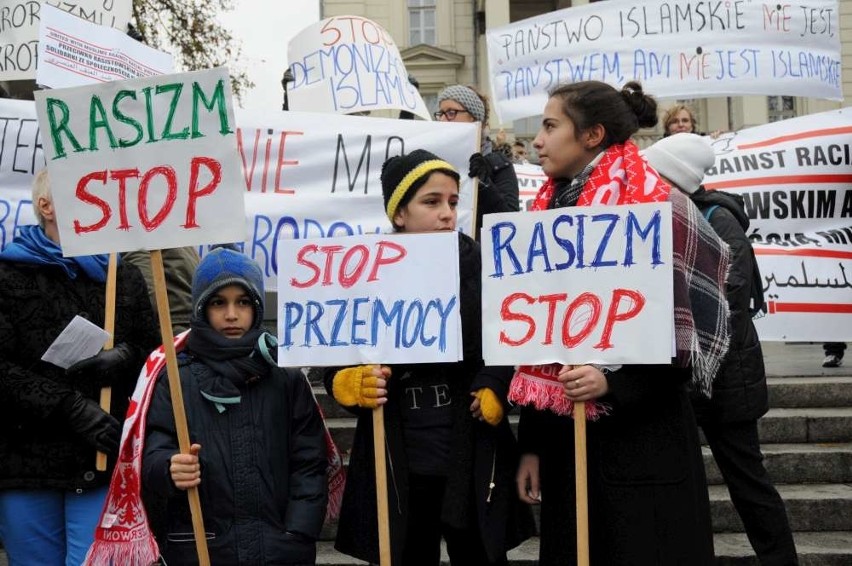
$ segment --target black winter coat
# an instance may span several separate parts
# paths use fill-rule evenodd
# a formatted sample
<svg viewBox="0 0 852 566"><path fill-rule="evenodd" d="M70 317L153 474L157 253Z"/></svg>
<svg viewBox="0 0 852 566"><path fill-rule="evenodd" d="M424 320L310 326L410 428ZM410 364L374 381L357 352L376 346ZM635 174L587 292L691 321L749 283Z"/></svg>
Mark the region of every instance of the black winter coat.
<svg viewBox="0 0 852 566"><path fill-rule="evenodd" d="M752 290L759 273L751 244L746 235L749 221L742 204L742 197L719 191L706 191L702 189L691 195L692 199L701 210L717 205L710 213L709 222L721 238L730 246L731 260L726 289L730 313L731 337L729 350L723 361L713 385L711 399L693 398L699 425L703 422L732 422L754 420L765 414L769 407L764 363L760 341L750 313Z"/></svg>
<svg viewBox="0 0 852 566"><path fill-rule="evenodd" d="M484 156L488 164L488 171L478 176L479 184L477 203L477 214L475 230L475 238L478 242L484 214L504 212L515 212L520 210L518 180L512 163L502 152L491 152Z"/></svg>
<svg viewBox="0 0 852 566"><path fill-rule="evenodd" d="M587 424L587 462L590 564L610 566L708 566L713 564L713 544L708 495L697 430L686 387L691 370L664 365L626 365L606 376L610 392L599 400L610 405L612 413ZM573 419L524 406L519 427L519 443L523 452L540 456L541 520L540 566L560 566L576 564L576 523Z"/></svg>
<svg viewBox="0 0 852 566"><path fill-rule="evenodd" d="M61 267L0 261L0 408L0 489L88 489L108 484L115 461L110 457L106 472L95 471L96 451L71 431L66 418L58 406L77 391L94 400L99 400L100 384L83 379L70 380L63 369L41 360L41 356L74 317L80 315L100 327L104 327L105 307L105 284L94 281L82 273L72 280ZM134 359L133 370L117 376L112 383L111 414L122 423L144 359L160 342L145 282L137 268L125 262L120 262L117 273L115 344L127 343Z"/></svg>
<svg viewBox="0 0 852 566"><path fill-rule="evenodd" d="M496 560L535 532L531 509L517 498L515 484L518 456L516 441L506 418L496 427L474 419L468 410L472 400L470 393L484 387L490 388L502 399L506 399L512 369L507 367L483 368L481 356L481 263L479 245L460 232L460 298L464 353L464 361L456 363L405 365L392 365L392 375L388 382L388 401L384 406L391 547L394 566L400 566L408 515L408 469L401 409L403 389L401 378L406 375L408 385L419 376L444 372L450 385L453 415L451 458L452 463L443 502L442 520L458 529L478 525L484 547L490 560ZM374 563L379 562L373 440L372 411L357 409L358 422L352 447L335 548L343 553ZM332 382L338 368L329 368L324 373L325 388L332 394ZM489 489L493 474L494 488Z"/></svg>
<svg viewBox="0 0 852 566"><path fill-rule="evenodd" d="M243 388L239 403L227 405L223 412L202 396L201 386L212 374L212 370L197 358L182 354L180 369L182 389L191 443L201 444L199 457L202 471L199 493L209 552L212 564L255 565L314 564L316 549L314 541L319 535L325 515L327 499L327 454L322 420L306 379L296 371L274 368L269 376ZM167 376L164 372L159 379L149 409L142 472L143 483L147 491L168 495L169 524L161 552L168 565L198 564L186 492L175 489L169 470L171 456L179 452Z"/></svg>

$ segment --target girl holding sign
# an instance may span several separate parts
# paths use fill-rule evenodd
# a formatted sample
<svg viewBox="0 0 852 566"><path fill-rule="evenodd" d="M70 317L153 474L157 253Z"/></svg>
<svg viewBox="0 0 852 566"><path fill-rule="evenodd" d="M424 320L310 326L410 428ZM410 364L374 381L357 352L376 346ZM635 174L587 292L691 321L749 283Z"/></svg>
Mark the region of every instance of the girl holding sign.
<svg viewBox="0 0 852 566"><path fill-rule="evenodd" d="M720 360L725 344L706 343L712 341L703 319L690 328L677 316L677 335L687 338L685 350L678 339L678 362L671 365L577 366L521 366L513 379L510 399L523 405L518 436L523 454L517 478L519 495L525 502L542 504L540 565L552 566L578 563L575 518L574 420L553 411L571 412L574 403L583 401L590 421L587 430L589 541L590 564L713 564L713 544L705 477L696 426L687 391L690 379L689 359L701 354L689 351L690 344L701 343L710 366ZM632 204L668 200L670 189L643 161L630 137L640 126L649 127L656 123L656 102L636 83L628 83L620 92L605 83L590 81L561 86L551 92L534 145L549 180L539 192L532 210L596 204ZM709 326L721 336L725 336L724 296L719 292L707 297ZM675 261L675 304L677 312L681 300L678 265ZM718 273L719 261L703 267ZM673 202L673 216L678 216L679 204Z"/></svg>
<svg viewBox="0 0 852 566"><path fill-rule="evenodd" d="M359 415L336 541L338 551L375 563L379 563L378 518L371 409L383 404L386 440L390 538L394 566L438 566L442 536L445 540L452 565L477 566L506 564L506 551L518 545L533 532L531 510L520 503L514 489L514 476L518 461L517 447L505 414L508 409L506 395L512 368L483 366L481 354L480 247L470 238L459 232L460 297L464 360L456 363L350 367L325 371L325 386L340 404ZM397 232L412 233L455 229L460 177L450 164L426 151L418 150L390 159L384 164L381 178L387 215Z"/></svg>

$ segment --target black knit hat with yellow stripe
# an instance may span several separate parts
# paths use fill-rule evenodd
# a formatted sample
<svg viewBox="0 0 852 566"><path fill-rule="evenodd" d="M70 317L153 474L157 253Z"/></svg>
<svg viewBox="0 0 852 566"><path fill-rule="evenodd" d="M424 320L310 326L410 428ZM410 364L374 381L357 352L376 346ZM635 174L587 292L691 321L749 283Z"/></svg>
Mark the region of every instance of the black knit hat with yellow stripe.
<svg viewBox="0 0 852 566"><path fill-rule="evenodd" d="M386 214L392 224L394 216L398 210L406 204L426 181L433 172L438 171L451 177L458 183L461 177L452 165L426 150L418 149L406 155L391 157L382 165L381 180Z"/></svg>

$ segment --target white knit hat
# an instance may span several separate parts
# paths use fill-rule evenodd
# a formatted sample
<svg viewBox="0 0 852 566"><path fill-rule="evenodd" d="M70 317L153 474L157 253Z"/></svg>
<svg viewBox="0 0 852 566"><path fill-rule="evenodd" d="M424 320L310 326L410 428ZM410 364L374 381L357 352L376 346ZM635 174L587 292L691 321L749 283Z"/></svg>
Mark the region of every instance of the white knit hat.
<svg viewBox="0 0 852 566"><path fill-rule="evenodd" d="M687 193L694 193L699 187L706 172L714 166L715 160L715 154L707 139L701 136L691 133L678 133L662 139L646 149L642 153L650 166L660 174L674 183L678 188Z"/></svg>

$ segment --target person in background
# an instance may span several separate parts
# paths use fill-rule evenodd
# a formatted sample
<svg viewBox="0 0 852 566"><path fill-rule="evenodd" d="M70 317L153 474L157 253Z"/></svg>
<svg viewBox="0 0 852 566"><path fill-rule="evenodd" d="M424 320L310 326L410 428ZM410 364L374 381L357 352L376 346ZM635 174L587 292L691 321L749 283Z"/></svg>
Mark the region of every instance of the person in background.
<svg viewBox="0 0 852 566"><path fill-rule="evenodd" d="M446 541L447 552L453 566L507 565L506 552L533 534L534 526L530 509L519 501L512 484L518 460L516 442L505 415L508 410L506 394L512 368L483 366L481 350L481 263L479 245L469 237L459 232L460 307L463 341L463 361L450 363L328 368L325 374L325 387L338 403L358 415L335 547L343 553L378 564L378 547L375 474L373 453L372 410L383 405L387 448L390 533L393 566L438 566L441 561L441 537ZM407 155L389 158L383 166L381 177L386 213L396 232L455 231L460 177L450 164L425 150L416 150Z"/></svg>
<svg viewBox="0 0 852 566"><path fill-rule="evenodd" d="M698 126L694 110L686 104L677 104L668 108L664 115L663 122L665 131L662 137L667 137L679 133L694 133L702 136L707 134L697 130ZM719 129L709 134L709 136L715 139L722 133Z"/></svg>
<svg viewBox="0 0 852 566"><path fill-rule="evenodd" d="M529 164L528 156L528 152L527 147L524 141L520 140L515 140L512 145L512 160L514 164Z"/></svg>
<svg viewBox="0 0 852 566"><path fill-rule="evenodd" d="M458 85L451 85L442 90L438 96L439 109L434 114L435 120L455 122L479 122L482 129L482 139L480 151L470 156L468 176L479 180L475 229L475 239L479 241L479 232L484 214L516 211L520 210L518 181L510 159L506 154L495 150L494 144L488 136L488 126L489 106L487 97L470 86Z"/></svg>
<svg viewBox="0 0 852 566"><path fill-rule="evenodd" d="M263 275L258 265L242 253L226 248L217 248L206 254L195 272L192 287L192 316L185 349L179 356L180 376L191 443L190 454L180 454L166 372L160 374L147 415L147 426L142 463L142 482L147 491L168 497L168 534L160 552L168 565L197 564L197 557L186 490L197 485L212 564L267 565L314 565L317 542L326 512L327 490L326 478L327 458L322 419L306 379L296 371L278 367L274 355L278 348L263 329L264 297Z"/></svg>
<svg viewBox="0 0 852 566"><path fill-rule="evenodd" d="M691 396L696 416L730 493L732 502L742 521L749 540L761 564L798 565L797 554L784 503L774 486L764 465L759 442L757 420L769 410L768 392L761 344L752 317L762 309L763 297L760 275L752 247L746 234L749 224L741 196L721 191L706 191L701 185L704 175L715 164L715 154L706 139L692 133L678 133L657 142L644 151L645 159L668 183L688 194L717 233L731 248L731 261L726 286L731 328L730 346L713 383L711 399L698 395Z"/></svg>
<svg viewBox="0 0 852 566"><path fill-rule="evenodd" d="M104 328L108 255L63 257L47 170L42 170L34 178L32 200L38 225L24 227L0 255L0 393L0 538L12 566L34 564L80 566L91 543L112 473L128 401L147 354L160 343L145 283L138 269L126 262L119 262L116 275L116 297L114 347L73 364L67 370L42 360L42 355L76 315ZM102 410L98 402L101 387L112 387L112 400L109 411ZM109 455L106 471L96 471L96 450Z"/></svg>
<svg viewBox="0 0 852 566"><path fill-rule="evenodd" d="M708 345L701 354L708 364L718 363L727 343L709 338L726 332L724 297L721 289L705 298L710 320L704 325L684 326L683 315L675 316L678 333L690 338L677 341L677 363L650 365L553 365L547 373L559 375L555 391L563 394L557 399L569 409L582 400L591 419L587 426L589 534L590 563L597 565L688 564L692 566L710 566L714 559L708 494L697 429L687 390L692 376L688 362L696 352L683 348L683 343ZM669 201L671 189L646 167L630 137L641 127L651 127L657 123L656 102L632 81L619 91L602 82L585 81L560 86L550 92L540 129L533 143L548 180L538 193L532 210L587 206L601 202L624 205ZM520 366L513 380L511 400L522 404L518 436L523 455L517 476L519 497L531 504L541 503L540 536L540 566L560 566L577 563L574 451L574 420L555 412L535 408L536 399L522 398L524 375L541 376L541 366ZM674 269L675 311L685 308L677 297L686 270ZM645 339L659 339L650 330ZM707 267L718 272L718 264Z"/></svg>
<svg viewBox="0 0 852 566"><path fill-rule="evenodd" d="M823 344L825 356L821 367L828 368L836 368L841 366L847 344L843 342L827 342Z"/></svg>

